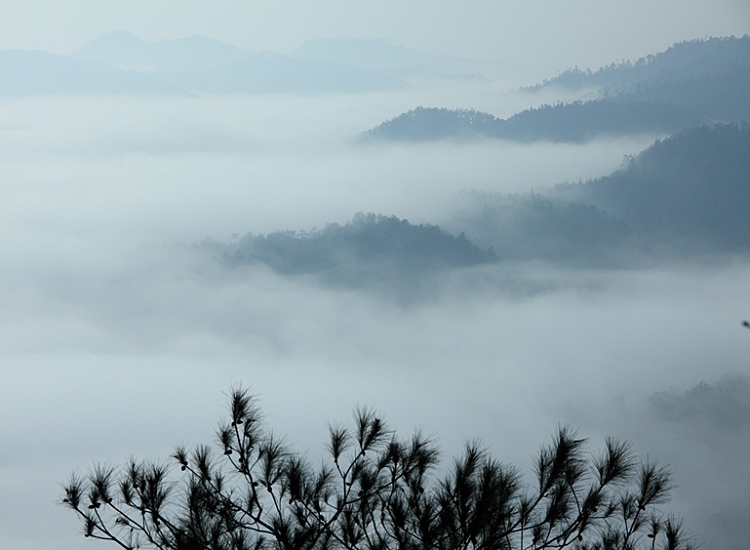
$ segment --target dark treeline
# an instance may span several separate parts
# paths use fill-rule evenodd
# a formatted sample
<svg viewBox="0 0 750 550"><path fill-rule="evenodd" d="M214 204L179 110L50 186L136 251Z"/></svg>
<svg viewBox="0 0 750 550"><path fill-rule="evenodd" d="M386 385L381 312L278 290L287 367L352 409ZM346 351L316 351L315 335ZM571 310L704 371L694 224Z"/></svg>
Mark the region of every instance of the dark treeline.
<svg viewBox="0 0 750 550"><path fill-rule="evenodd" d="M747 100L747 92L750 87L750 36L739 38L714 39L679 44L660 54L631 63L613 64L594 73L576 70L567 72L539 86L556 85L573 88L594 87L602 91L599 99L583 102L561 103L523 111L507 119L499 119L490 114L470 110L421 107L395 117L361 134L360 141L384 140L407 141L424 141L442 139L492 138L519 141L534 141L538 140L580 142L606 135L622 135L642 133L668 134L702 124L750 120L750 104Z"/></svg>
<svg viewBox="0 0 750 550"><path fill-rule="evenodd" d="M497 128L504 122L490 114L471 109L454 109L417 107L371 129L360 135L359 141L364 142L380 139L399 141L426 141L450 138L455 139L472 139L478 137L496 137Z"/></svg>
<svg viewBox="0 0 750 550"><path fill-rule="evenodd" d="M746 66L750 59L750 34L740 38L734 37L714 38L681 42L673 45L663 52L641 58L634 62L625 61L602 67L595 71L574 68L527 89L533 91L552 86L570 89L581 89L628 90L634 86L647 85L668 81L679 81L708 78L720 73L735 72L739 67Z"/></svg>
<svg viewBox="0 0 750 550"><path fill-rule="evenodd" d="M453 236L434 225L416 225L398 217L370 214L358 214L345 225L331 224L322 229L308 232L296 231L280 231L264 235L249 234L222 251L225 259L231 265L263 264L282 275L315 275L328 282L352 285L358 285L395 277L405 279L451 268L469 267L496 260L491 251L481 249L462 234Z"/></svg>
<svg viewBox="0 0 750 550"><path fill-rule="evenodd" d="M507 119L499 119L490 114L474 110L419 107L398 116L362 134L359 138L360 142L383 140L408 142L429 141L445 139L461 140L487 138L526 142L542 140L560 142L583 142L602 136L644 133L670 133L700 124L705 118L689 107L667 102L609 100L604 100L548 105L523 111Z"/></svg>

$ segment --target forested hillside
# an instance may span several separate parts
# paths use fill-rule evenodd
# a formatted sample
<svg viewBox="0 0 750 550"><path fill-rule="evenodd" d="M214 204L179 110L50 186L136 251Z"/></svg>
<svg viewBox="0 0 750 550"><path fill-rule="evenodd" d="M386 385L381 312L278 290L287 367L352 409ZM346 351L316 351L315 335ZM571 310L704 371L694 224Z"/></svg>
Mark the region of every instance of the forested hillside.
<svg viewBox="0 0 750 550"><path fill-rule="evenodd" d="M750 120L750 103L746 100L750 87L750 35L739 38L714 39L678 44L663 53L631 63L612 64L595 72L575 70L564 73L537 88L555 85L572 88L590 87L599 90L601 97L595 100L547 105L523 111L506 119L500 119L491 114L472 110L420 107L397 116L361 134L360 141L386 140L391 141L425 141L443 139L491 138L518 141L554 141L581 142L607 135L625 135L642 133L669 134L702 124Z"/></svg>
<svg viewBox="0 0 750 550"><path fill-rule="evenodd" d="M702 123L707 118L691 107L666 101L628 101L608 99L604 100L548 105L523 111L507 119L499 119L488 113L472 110L419 107L398 116L363 133L358 139L362 143L378 140L405 142L431 141L445 139L460 140L489 138L523 142L543 141L564 142L583 142L600 137L645 133L662 134L669 133Z"/></svg>
<svg viewBox="0 0 750 550"><path fill-rule="evenodd" d="M355 286L376 282L383 279L411 279L426 274L452 268L468 267L494 261L496 257L492 252L480 249L463 235L453 236L433 225L415 225L397 217L371 214L358 214L345 225L331 224L322 229L308 232L292 231L281 231L263 235L248 234L235 244L222 248L223 258L230 266L262 264L283 275L314 275L327 282Z"/></svg>
<svg viewBox="0 0 750 550"><path fill-rule="evenodd" d="M624 169L612 175L578 186L560 189L559 194L576 196L624 219L636 230L679 245L683 248L693 250L747 250L750 246L750 131L750 125L742 123L698 127L659 141L636 157L632 158Z"/></svg>
<svg viewBox="0 0 750 550"><path fill-rule="evenodd" d="M750 251L750 127L746 123L697 127L658 141L636 156L626 158L622 168L609 176L577 184L563 184L537 193L509 195L479 191L467 192L452 202L453 215L438 225L415 225L392 215L358 214L346 225L333 224L312 232L281 231L263 235L249 234L230 245L214 245L227 266L263 265L284 276L312 276L327 284L351 286L383 285L416 283L431 274L503 261L539 260L572 266L607 266L630 267L661 260L697 258L718 254L744 254Z"/></svg>
<svg viewBox="0 0 750 550"><path fill-rule="evenodd" d="M708 78L717 74L737 72L738 68L748 65L750 54L750 35L739 37L716 37L705 40L692 40L675 44L663 52L641 58L635 61L614 62L593 72L589 69L583 70L577 68L568 70L557 76L529 89L534 90L555 86L570 89L587 89L594 88L611 92L616 91L630 90L634 87L649 86L668 81L685 81Z"/></svg>
<svg viewBox="0 0 750 550"><path fill-rule="evenodd" d="M638 260L719 253L746 253L750 248L750 154L750 127L746 124L726 124L694 128L659 141L635 157L628 157L622 169L608 176L579 184L562 184L544 193L514 196L477 192L465 194L463 205L455 217L444 225L448 230L466 232L482 246L491 246L501 259L538 259L587 264L627 264Z"/></svg>

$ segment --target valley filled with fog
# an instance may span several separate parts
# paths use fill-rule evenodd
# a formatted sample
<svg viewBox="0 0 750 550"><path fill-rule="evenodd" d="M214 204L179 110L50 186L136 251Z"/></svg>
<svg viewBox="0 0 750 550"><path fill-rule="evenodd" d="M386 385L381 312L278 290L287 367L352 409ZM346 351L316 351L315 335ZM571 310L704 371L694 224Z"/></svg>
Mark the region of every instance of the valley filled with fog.
<svg viewBox="0 0 750 550"><path fill-rule="evenodd" d="M501 90L493 82L423 83L417 88L349 94L197 96L193 97L73 96L6 97L0 99L0 168L4 174L0 207L0 325L0 354L4 375L0 396L2 450L0 529L9 548L88 548L67 511L54 504L71 471L98 462L117 464L130 457L168 458L177 443L211 442L229 388L242 384L256 393L272 427L312 458L323 453L328 423L348 419L355 405L372 405L404 435L419 429L438 438L448 462L467 440L479 437L499 460L531 469L530 458L561 423L572 425L596 447L608 435L630 440L637 451L672 465L677 483L672 506L699 536L737 549L750 533L740 520L749 513L750 384L746 378L750 336L739 323L750 315L747 294L750 266L746 253L735 252L596 265L518 258L402 277L385 267L378 285L338 285L307 273L281 274L262 263L228 264L222 254L247 236L290 230L311 232L370 213L461 230L457 217L470 193L508 194L545 193L557 184L583 182L613 173L665 135L639 134L574 143L450 140L422 143L356 143L359 133L417 104L466 105L505 116L555 100L556 90L532 92ZM38 520L17 510L48 508L42 536L27 542Z"/></svg>

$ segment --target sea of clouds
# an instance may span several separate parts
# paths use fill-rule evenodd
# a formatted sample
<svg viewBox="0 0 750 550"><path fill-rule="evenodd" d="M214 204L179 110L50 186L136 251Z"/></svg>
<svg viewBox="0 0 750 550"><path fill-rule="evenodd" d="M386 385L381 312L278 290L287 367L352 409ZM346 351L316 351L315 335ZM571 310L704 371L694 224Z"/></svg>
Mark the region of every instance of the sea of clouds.
<svg viewBox="0 0 750 550"><path fill-rule="evenodd" d="M207 239L224 243L247 233L308 229L348 221L357 211L395 215L420 224L448 219L456 194L471 189L518 193L605 175L618 168L624 155L644 150L656 136L602 140L585 144L446 143L356 146L356 134L415 105L416 95L391 93L315 97L45 98L3 99L0 123L0 328L0 418L0 534L15 549L88 548L71 514L56 504L69 473L97 462L117 464L132 456L166 458L177 443L211 442L229 388L242 384L256 393L271 425L296 448L313 456L323 454L327 423L347 420L356 405L372 405L405 436L417 428L435 436L449 460L467 440L480 437L497 458L530 469L532 456L562 422L573 426L595 446L607 435L630 439L638 451L672 465L678 485L673 508L687 516L690 528L713 547L740 548L748 529L731 520L747 513L750 418L746 377L750 336L739 322L750 315L747 298L750 263L739 257L627 270L585 271L538 263L501 264L444 275L423 298L406 303L381 292L333 288L303 277L285 279L259 266L230 270L198 244ZM487 91L475 105L503 117L547 98ZM449 89L427 96L437 106L453 107L457 92ZM668 414L672 403L695 403L690 414ZM698 399L688 391L702 381L715 391Z"/></svg>

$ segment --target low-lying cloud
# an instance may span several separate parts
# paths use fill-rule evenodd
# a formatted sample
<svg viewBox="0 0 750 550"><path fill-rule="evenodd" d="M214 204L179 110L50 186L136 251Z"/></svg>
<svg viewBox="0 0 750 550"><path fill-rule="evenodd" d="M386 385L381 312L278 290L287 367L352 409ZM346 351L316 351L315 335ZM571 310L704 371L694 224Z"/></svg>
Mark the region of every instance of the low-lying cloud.
<svg viewBox="0 0 750 550"><path fill-rule="evenodd" d="M82 548L71 514L53 505L69 472L96 462L119 463L131 456L165 458L175 444L210 441L229 386L242 383L256 392L271 424L303 452L322 453L327 421L346 419L356 404L373 404L401 431L435 433L449 458L469 438L480 437L499 459L524 466L560 422L570 422L595 443L606 434L630 438L638 451L671 461L680 488L675 503L697 533L726 548L742 548L742 533L707 520L745 507L725 472L743 473L742 439L716 439L704 421L670 417L652 396L665 390L681 404L700 381L712 385L747 368L748 332L739 325L748 314L744 297L750 266L745 260L723 260L710 267L681 264L645 270L582 271L529 262L475 267L445 274L425 298L406 303L370 290L333 289L304 276L281 277L262 267L227 268L195 244L206 238L227 242L231 236L345 223L357 211L399 215L415 223L433 223L448 210L454 193L472 188L510 193L605 174L648 144L649 138L592 143L584 146L486 143L354 148L348 138L370 125L375 101L368 97L335 103L325 99L189 99L176 101L113 99L90 102L62 99L17 100L0 137L7 154L0 161L5 177L1 215L0 359L5 377L0 393L2 455L0 459L0 532L14 548ZM46 534L35 535L43 516Z"/></svg>

